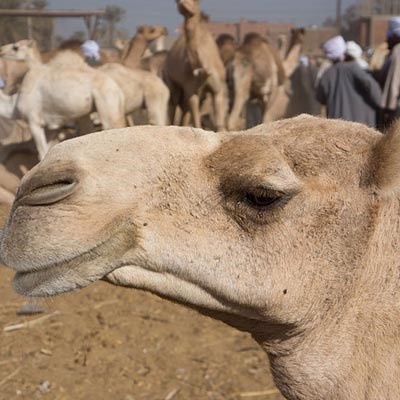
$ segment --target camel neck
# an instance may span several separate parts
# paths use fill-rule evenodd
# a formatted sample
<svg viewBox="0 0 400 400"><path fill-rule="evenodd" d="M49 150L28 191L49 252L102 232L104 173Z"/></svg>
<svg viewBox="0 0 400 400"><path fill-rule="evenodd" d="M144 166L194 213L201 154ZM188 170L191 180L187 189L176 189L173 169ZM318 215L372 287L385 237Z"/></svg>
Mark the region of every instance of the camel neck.
<svg viewBox="0 0 400 400"><path fill-rule="evenodd" d="M299 61L300 54L302 49L302 43L295 43L289 47L287 54L283 63L285 68L286 75L287 77L291 76L294 71L298 65Z"/></svg>
<svg viewBox="0 0 400 400"><path fill-rule="evenodd" d="M142 34L139 33L132 39L126 54L123 57L123 64L131 68L135 68L140 65L140 61L148 45L148 42Z"/></svg>
<svg viewBox="0 0 400 400"><path fill-rule="evenodd" d="M185 17L184 30L189 58L192 68L201 68L202 64L200 59L199 50L201 38L200 30L201 26L201 15L194 15L186 18Z"/></svg>
<svg viewBox="0 0 400 400"><path fill-rule="evenodd" d="M201 17L199 14L195 14L195 15L188 17L185 18L184 25L184 29L186 38L189 44L190 41L198 39L198 35L201 23Z"/></svg>
<svg viewBox="0 0 400 400"><path fill-rule="evenodd" d="M314 319L308 328L299 329L291 336L280 336L288 339L278 341L273 337L256 338L268 355L271 363L271 370L277 384L288 399L327 400L350 400L354 399L377 400L396 400L400 391L400 344L398 339L400 335L399 317L400 313L399 289L400 205L397 196L371 204L374 220L369 223L370 231L364 235L365 248L354 261L363 268L347 269L350 273L347 279L348 286L341 289L340 295L334 298L326 293L326 297L331 299L322 313ZM336 288L331 294L339 293Z"/></svg>
<svg viewBox="0 0 400 400"><path fill-rule="evenodd" d="M39 51L36 47L32 47L27 53L26 62L29 68L32 68L37 66L42 65L42 61L41 56Z"/></svg>
<svg viewBox="0 0 400 400"><path fill-rule="evenodd" d="M378 399L393 400L397 399L400 392L400 367L398 363L398 357L400 350L398 342L399 329L395 323L388 326L387 322L381 319L373 320L374 316L365 315L362 322L355 320L361 317L355 314L351 324L339 325L333 324L324 331L316 330L304 340L298 339L291 342L297 344L291 352L288 348L283 353L281 347L278 352L274 352L274 346L270 344L261 344L269 356L271 369L275 382L286 398L290 400L338 400L350 400L357 399L374 400Z"/></svg>

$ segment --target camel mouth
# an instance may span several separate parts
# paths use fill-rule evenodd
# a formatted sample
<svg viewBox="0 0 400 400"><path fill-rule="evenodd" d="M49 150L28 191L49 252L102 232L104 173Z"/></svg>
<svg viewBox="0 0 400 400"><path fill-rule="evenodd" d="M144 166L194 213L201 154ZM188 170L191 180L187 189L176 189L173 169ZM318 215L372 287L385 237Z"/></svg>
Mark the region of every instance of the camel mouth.
<svg viewBox="0 0 400 400"><path fill-rule="evenodd" d="M91 270L90 265L98 261L101 265L101 259L96 254L103 245L101 244L81 254L59 263L50 264L40 268L31 270L17 271L13 280L13 286L16 292L21 295L31 297L45 297L52 296L80 289L102 278L114 269L112 268L104 270L103 268L95 269Z"/></svg>
<svg viewBox="0 0 400 400"><path fill-rule="evenodd" d="M135 242L128 238L125 232L121 229L89 249L68 259L28 270L20 270L16 272L13 281L14 288L17 293L24 296L35 297L44 297L53 296L83 288L94 282L103 278L121 266L123 256L130 248L135 247ZM117 250L121 257L116 257L114 252Z"/></svg>
<svg viewBox="0 0 400 400"><path fill-rule="evenodd" d="M48 297L57 295L68 292L79 290L98 280L102 279L108 273L89 275L85 275L83 265L81 265L73 271L66 265L60 265L44 269L31 271L17 272L13 279L13 289L20 295L28 297Z"/></svg>

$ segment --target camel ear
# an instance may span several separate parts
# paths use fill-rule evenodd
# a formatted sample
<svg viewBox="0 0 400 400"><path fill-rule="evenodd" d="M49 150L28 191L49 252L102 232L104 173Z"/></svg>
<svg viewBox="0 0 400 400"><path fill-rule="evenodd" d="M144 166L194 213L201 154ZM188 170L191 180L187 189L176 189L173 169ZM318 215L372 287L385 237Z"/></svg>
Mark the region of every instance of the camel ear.
<svg viewBox="0 0 400 400"><path fill-rule="evenodd" d="M145 27L144 25L141 25L137 27L137 32L140 33L144 33Z"/></svg>
<svg viewBox="0 0 400 400"><path fill-rule="evenodd" d="M373 157L373 169L374 183L377 185L381 192L388 194L400 195L400 120L395 123L389 133L383 136L377 144L374 150Z"/></svg>

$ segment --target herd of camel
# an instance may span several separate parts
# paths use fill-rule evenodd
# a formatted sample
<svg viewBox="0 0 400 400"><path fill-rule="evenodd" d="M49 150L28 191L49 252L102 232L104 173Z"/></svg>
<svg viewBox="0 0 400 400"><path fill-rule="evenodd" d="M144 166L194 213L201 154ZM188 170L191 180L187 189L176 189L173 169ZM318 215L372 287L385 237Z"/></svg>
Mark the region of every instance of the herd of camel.
<svg viewBox="0 0 400 400"><path fill-rule="evenodd" d="M44 157L49 147L66 134L55 135L56 130L74 121L80 133L93 132L93 121L100 123L103 129L118 128L137 123L163 126L168 124L209 128L217 131L241 129L245 127L244 115L247 102L252 99L262 105L264 122L285 116L289 90L281 90L298 63L304 32L300 29L293 31L290 45L287 49L280 52L258 34L248 34L241 46L237 46L233 38L223 34L216 42L208 29L206 16L201 12L199 0L177 0L177 8L184 18L183 31L170 50L159 52L149 57L143 57L150 43L167 33L164 26L140 26L130 42L120 46L119 54L100 50L101 65L93 67L85 62L79 41L66 41L56 51L40 53L34 40L24 40L0 47L0 73L6 84L0 95L0 117L24 120L33 138L40 160ZM25 171L37 162L36 151L27 151L27 142L21 143L20 130L13 129L18 132L7 139L0 149L0 187L4 199L12 199L19 180Z"/></svg>

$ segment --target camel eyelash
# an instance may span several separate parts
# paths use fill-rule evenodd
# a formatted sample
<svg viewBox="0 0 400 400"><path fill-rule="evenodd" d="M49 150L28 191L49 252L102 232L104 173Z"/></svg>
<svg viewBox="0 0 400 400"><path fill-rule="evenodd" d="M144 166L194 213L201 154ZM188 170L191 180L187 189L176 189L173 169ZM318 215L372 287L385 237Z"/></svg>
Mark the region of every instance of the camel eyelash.
<svg viewBox="0 0 400 400"><path fill-rule="evenodd" d="M257 224L264 224L272 222L276 217L276 211L280 209L289 201L291 197L289 194L274 190L267 190L263 188L251 189L244 189L235 193L231 193L227 198L227 206L230 210L234 218L238 220L241 225L246 223L246 221L251 221Z"/></svg>

